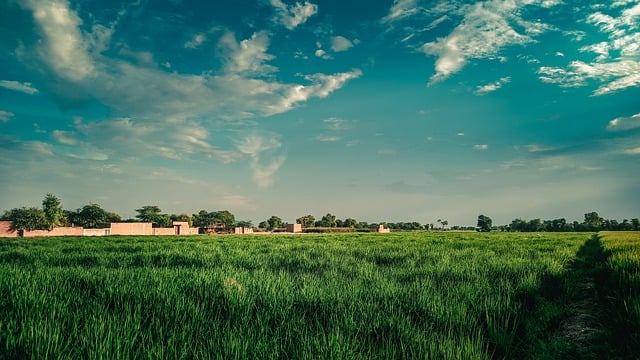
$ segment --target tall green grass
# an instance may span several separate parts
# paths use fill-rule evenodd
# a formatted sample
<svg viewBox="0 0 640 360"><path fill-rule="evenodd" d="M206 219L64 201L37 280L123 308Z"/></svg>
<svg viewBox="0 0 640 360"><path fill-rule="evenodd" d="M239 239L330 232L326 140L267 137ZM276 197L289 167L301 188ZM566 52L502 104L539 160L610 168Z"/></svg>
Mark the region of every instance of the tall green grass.
<svg viewBox="0 0 640 360"><path fill-rule="evenodd" d="M557 285L577 251L592 234L554 234L394 233L321 235L62 238L0 239L0 358L299 358L303 359L386 358L472 359L535 357L547 333L563 314L554 299L561 295Z"/></svg>
<svg viewBox="0 0 640 360"><path fill-rule="evenodd" d="M613 330L613 336L620 353L635 357L640 355L640 232L600 232L600 238L605 251L608 256L605 266L607 271L606 276L601 282L600 291L608 297L611 303L610 312L610 326Z"/></svg>

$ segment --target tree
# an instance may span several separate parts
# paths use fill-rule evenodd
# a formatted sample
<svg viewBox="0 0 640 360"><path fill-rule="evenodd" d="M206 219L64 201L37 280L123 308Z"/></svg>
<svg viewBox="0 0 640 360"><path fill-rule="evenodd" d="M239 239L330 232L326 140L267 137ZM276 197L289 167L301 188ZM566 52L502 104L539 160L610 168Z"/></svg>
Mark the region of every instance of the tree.
<svg viewBox="0 0 640 360"><path fill-rule="evenodd" d="M258 228L263 229L268 229L269 225L267 221L263 221L259 223Z"/></svg>
<svg viewBox="0 0 640 360"><path fill-rule="evenodd" d="M55 227L61 226L65 221L65 215L63 210L59 199L51 193L47 193L43 201L42 200L42 205L46 220L46 229L51 230Z"/></svg>
<svg viewBox="0 0 640 360"><path fill-rule="evenodd" d="M268 225L268 230L273 230L278 229L282 227L283 223L282 219L280 217L273 215L275 216L271 216L267 221Z"/></svg>
<svg viewBox="0 0 640 360"><path fill-rule="evenodd" d="M589 231L597 231L601 230L604 222L603 218L599 216L597 212L592 212L584 214L584 224Z"/></svg>
<svg viewBox="0 0 640 360"><path fill-rule="evenodd" d="M351 218L346 218L343 223L343 227L350 228L354 228L356 227L358 223L355 219Z"/></svg>
<svg viewBox="0 0 640 360"><path fill-rule="evenodd" d="M477 223L477 227L479 231L484 232L490 232L492 227L492 219L489 217L485 215L479 215L478 218Z"/></svg>
<svg viewBox="0 0 640 360"><path fill-rule="evenodd" d="M171 221L182 222L187 222L191 227L192 221L192 217L185 213L182 214L172 214L170 217Z"/></svg>
<svg viewBox="0 0 640 360"><path fill-rule="evenodd" d="M640 220L637 218L633 218L632 220L631 218L631 223L633 230L640 230Z"/></svg>
<svg viewBox="0 0 640 360"><path fill-rule="evenodd" d="M322 225L320 226L327 227L335 227L337 226L336 219L335 215L330 214L332 213L327 213L326 215L322 217L321 222Z"/></svg>
<svg viewBox="0 0 640 360"><path fill-rule="evenodd" d="M448 225L448 220L442 220L441 223L444 231L444 228L445 230Z"/></svg>
<svg viewBox="0 0 640 360"><path fill-rule="evenodd" d="M296 223L299 224L301 224L303 228L313 227L315 224L315 217L311 215L306 215L296 219Z"/></svg>
<svg viewBox="0 0 640 360"><path fill-rule="evenodd" d="M77 210L75 213L69 213L68 216L69 220L73 225L80 226L86 228L99 228L106 227L107 224L111 222L113 216L111 216L97 204L90 203Z"/></svg>
<svg viewBox="0 0 640 360"><path fill-rule="evenodd" d="M223 225L226 230L230 230L233 229L235 222L235 216L227 210L223 210L215 212L213 217L216 223L219 224Z"/></svg>
<svg viewBox="0 0 640 360"><path fill-rule="evenodd" d="M198 227L207 228L213 226L215 223L215 213L212 212L210 213L205 210L200 210L197 214L193 214L192 219L193 225L194 227Z"/></svg>
<svg viewBox="0 0 640 360"><path fill-rule="evenodd" d="M4 214L3 218L12 221L11 229L17 231L43 230L48 229L48 223L45 212L43 210L33 207L30 208L22 207L12 209Z"/></svg>
<svg viewBox="0 0 640 360"><path fill-rule="evenodd" d="M151 222L153 225L153 227L171 227L172 223L169 215L160 213L162 211L157 205L148 205L141 208L135 210L139 213L135 217L144 222Z"/></svg>
<svg viewBox="0 0 640 360"><path fill-rule="evenodd" d="M245 228L252 228L253 226L252 222L250 220L246 220L246 221L241 220L236 222L235 226Z"/></svg>

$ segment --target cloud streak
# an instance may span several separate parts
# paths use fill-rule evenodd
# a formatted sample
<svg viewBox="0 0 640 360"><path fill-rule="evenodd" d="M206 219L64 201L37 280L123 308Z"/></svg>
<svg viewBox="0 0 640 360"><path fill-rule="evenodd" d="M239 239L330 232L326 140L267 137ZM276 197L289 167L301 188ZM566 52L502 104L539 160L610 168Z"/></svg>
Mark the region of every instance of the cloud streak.
<svg viewBox="0 0 640 360"><path fill-rule="evenodd" d="M27 94L32 95L38 92L39 90L33 87L30 82L21 82L9 80L0 80L0 87L6 88L6 89L24 93Z"/></svg>

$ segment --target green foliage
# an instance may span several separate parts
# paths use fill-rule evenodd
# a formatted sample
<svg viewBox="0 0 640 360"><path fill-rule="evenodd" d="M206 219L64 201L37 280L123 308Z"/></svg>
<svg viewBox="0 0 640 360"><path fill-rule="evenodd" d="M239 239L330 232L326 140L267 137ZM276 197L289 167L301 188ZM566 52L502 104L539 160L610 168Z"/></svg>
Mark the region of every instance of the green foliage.
<svg viewBox="0 0 640 360"><path fill-rule="evenodd" d="M149 222L153 223L153 227L172 227L172 222L170 216L166 214L161 213L162 210L157 206L153 205L148 205L141 208L135 210L138 214L135 217L144 222Z"/></svg>
<svg viewBox="0 0 640 360"><path fill-rule="evenodd" d="M202 210L197 214L193 214L193 226L207 228L212 228L218 226L222 226L227 230L231 230L235 225L235 216L227 210L218 211L214 212L207 212L206 210Z"/></svg>
<svg viewBox="0 0 640 360"><path fill-rule="evenodd" d="M49 228L49 223L46 215L43 210L33 207L30 208L23 207L19 208L15 208L5 213L4 218L13 222L12 226L12 230L21 231L28 230L44 230Z"/></svg>
<svg viewBox="0 0 640 360"><path fill-rule="evenodd" d="M273 230L278 229L283 227L283 222L281 218L277 216L273 215L275 216L272 216L266 221L268 225L267 230Z"/></svg>
<svg viewBox="0 0 640 360"><path fill-rule="evenodd" d="M480 215L478 216L477 225L479 231L484 232L490 232L492 228L492 219L489 217L485 215Z"/></svg>
<svg viewBox="0 0 640 360"><path fill-rule="evenodd" d="M529 237L525 234L454 233L450 234L404 233L290 236L139 237L5 239L0 247L0 344L5 358L196 358L212 356L223 358L416 358L447 359L532 358L541 339L531 337L530 329L541 329L543 335L558 318L540 294L545 279L560 277L588 234L558 234ZM537 316L528 318L530 308Z"/></svg>
<svg viewBox="0 0 640 360"><path fill-rule="evenodd" d="M325 227L337 227L336 216L330 213L328 213L324 216L323 216L320 222L320 226Z"/></svg>
<svg viewBox="0 0 640 360"><path fill-rule="evenodd" d="M60 200L57 197L50 193L47 193L42 203L43 211L44 211L47 225L46 229L51 230L55 227L61 226L65 222L65 218L63 209L62 209Z"/></svg>
<svg viewBox="0 0 640 360"><path fill-rule="evenodd" d="M306 215L296 219L296 223L299 224L301 224L303 228L313 227L315 224L315 217L311 215Z"/></svg>
<svg viewBox="0 0 640 360"><path fill-rule="evenodd" d="M109 213L96 204L91 203L84 206L76 212L67 213L70 222L76 226L80 226L86 228L101 228L109 226L110 222L114 221L114 217L118 214Z"/></svg>

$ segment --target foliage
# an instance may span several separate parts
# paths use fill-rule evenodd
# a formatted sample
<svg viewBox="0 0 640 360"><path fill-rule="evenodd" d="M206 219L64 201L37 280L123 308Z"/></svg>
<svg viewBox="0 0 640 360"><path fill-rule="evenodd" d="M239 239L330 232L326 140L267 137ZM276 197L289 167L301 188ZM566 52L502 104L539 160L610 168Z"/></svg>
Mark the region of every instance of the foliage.
<svg viewBox="0 0 640 360"><path fill-rule="evenodd" d="M193 225L197 227L212 228L218 226L222 226L227 230L231 230L235 225L235 216L227 210L218 211L212 212L208 212L205 210L201 210L198 214L193 214Z"/></svg>
<svg viewBox="0 0 640 360"><path fill-rule="evenodd" d="M51 230L55 227L63 225L66 221L64 211L61 206L61 202L57 197L50 193L47 193L42 203L42 207L45 214L46 222L46 229Z"/></svg>
<svg viewBox="0 0 640 360"><path fill-rule="evenodd" d="M323 227L337 227L336 216L330 213L328 213L324 216L323 216L320 222L320 226Z"/></svg>
<svg viewBox="0 0 640 360"><path fill-rule="evenodd" d="M4 218L12 222L12 230L21 231L28 230L26 231L35 230L44 230L49 228L49 224L45 213L43 210L33 207L30 208L22 207L20 208L15 208L5 213Z"/></svg>
<svg viewBox="0 0 640 360"><path fill-rule="evenodd" d="M299 224L301 224L303 228L313 227L315 224L315 217L312 215L306 215L296 219L296 223Z"/></svg>
<svg viewBox="0 0 640 360"><path fill-rule="evenodd" d="M588 234L560 234L531 238L523 234L405 233L250 237L252 236L72 238L7 239L0 248L0 304L3 316L0 322L0 340L3 356L9 358L200 358L213 354L221 358L411 358L456 359L533 358L542 346L541 338L531 338L531 329L548 329L558 318L543 315L555 308L539 294L543 279L560 276ZM530 308L537 309L536 317L526 317Z"/></svg>
<svg viewBox="0 0 640 360"><path fill-rule="evenodd" d="M170 216L166 214L161 214L162 210L158 206L152 205L148 205L141 208L135 210L138 214L136 216L140 221L153 223L153 227L172 227L172 222Z"/></svg>
<svg viewBox="0 0 640 360"><path fill-rule="evenodd" d="M267 230L275 230L283 227L283 222L281 218L277 216L273 215L275 216L272 216L266 221L268 225Z"/></svg>
<svg viewBox="0 0 640 360"><path fill-rule="evenodd" d="M477 226L480 232L487 232L491 231L492 227L492 219L489 217L485 215L478 215Z"/></svg>
<svg viewBox="0 0 640 360"><path fill-rule="evenodd" d="M74 225L86 228L101 228L108 227L111 222L118 222L122 220L118 214L108 212L103 209L97 204L90 203L77 210L76 212L67 212L68 221Z"/></svg>

